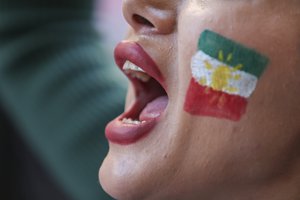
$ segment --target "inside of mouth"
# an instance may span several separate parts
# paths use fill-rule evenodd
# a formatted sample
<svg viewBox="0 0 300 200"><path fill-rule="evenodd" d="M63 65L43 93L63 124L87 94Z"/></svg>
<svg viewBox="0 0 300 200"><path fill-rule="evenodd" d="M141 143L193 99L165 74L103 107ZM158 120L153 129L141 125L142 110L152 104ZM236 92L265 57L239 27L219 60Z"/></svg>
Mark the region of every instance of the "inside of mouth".
<svg viewBox="0 0 300 200"><path fill-rule="evenodd" d="M161 115L166 108L168 104L168 97L166 92L159 82L152 78L146 82L142 81L135 77L131 77L129 78L133 84L135 91L136 99L133 105L128 112L124 114L121 120L125 123L132 124L139 124L158 117Z"/></svg>

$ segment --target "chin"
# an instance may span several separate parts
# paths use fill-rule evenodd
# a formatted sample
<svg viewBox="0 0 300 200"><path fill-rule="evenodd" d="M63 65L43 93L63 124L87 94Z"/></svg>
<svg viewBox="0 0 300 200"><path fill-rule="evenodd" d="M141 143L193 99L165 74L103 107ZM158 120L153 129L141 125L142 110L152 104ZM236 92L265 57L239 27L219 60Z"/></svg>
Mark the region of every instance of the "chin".
<svg viewBox="0 0 300 200"><path fill-rule="evenodd" d="M171 130L163 138L157 137L163 133L161 132L167 128L158 126L147 138L143 139L138 142L131 145L121 145L113 143L110 143L110 150L99 171L99 176L100 184L107 193L115 199L122 200L146 200L175 199L168 196L176 194L175 188L184 183L178 180L177 173L182 170L184 164L185 152L181 148L183 144L180 145L176 139L170 137L171 133L175 134L175 129ZM171 139L175 140L175 143L170 144Z"/></svg>
<svg viewBox="0 0 300 200"><path fill-rule="evenodd" d="M134 184L131 182L133 181L128 179L130 178L126 178L126 174L122 175L118 168L121 168L121 166L115 166L114 159L108 156L104 161L99 171L99 177L100 183L105 192L115 199L121 200L125 200L136 199L132 192Z"/></svg>
<svg viewBox="0 0 300 200"><path fill-rule="evenodd" d="M102 165L99 171L99 177L100 183L105 192L115 199L126 200L133 199L129 192L130 190L128 182L124 178L120 177L117 177L114 173L110 163L109 159L107 158Z"/></svg>
<svg viewBox="0 0 300 200"><path fill-rule="evenodd" d="M99 177L100 183L105 192L115 199L122 200L131 200L140 199L138 200L147 199L156 199L151 197L153 193L152 190L153 188L151 182L152 181L148 174L141 169L134 169L133 163L121 161L123 159L116 158L112 156L108 155L104 161L99 171Z"/></svg>

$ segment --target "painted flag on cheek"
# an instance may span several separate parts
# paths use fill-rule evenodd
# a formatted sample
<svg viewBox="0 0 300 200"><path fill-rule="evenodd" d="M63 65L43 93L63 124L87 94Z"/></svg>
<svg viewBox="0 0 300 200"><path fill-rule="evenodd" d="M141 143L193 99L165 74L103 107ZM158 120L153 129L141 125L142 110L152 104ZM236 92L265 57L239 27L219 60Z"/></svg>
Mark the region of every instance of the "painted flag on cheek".
<svg viewBox="0 0 300 200"><path fill-rule="evenodd" d="M213 117L224 118L236 121L239 120L246 111L246 108L248 99L255 90L258 80L264 71L268 63L268 59L254 50L246 47L209 30L205 30L201 35L198 44L198 50L191 60L192 78L187 93L184 107L185 111L193 115L209 116Z"/></svg>

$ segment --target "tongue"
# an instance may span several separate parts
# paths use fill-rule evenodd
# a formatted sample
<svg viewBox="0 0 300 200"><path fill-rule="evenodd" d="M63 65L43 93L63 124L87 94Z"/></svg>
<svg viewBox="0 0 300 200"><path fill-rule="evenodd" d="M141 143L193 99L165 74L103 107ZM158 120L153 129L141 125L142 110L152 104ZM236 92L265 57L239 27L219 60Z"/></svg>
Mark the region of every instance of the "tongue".
<svg viewBox="0 0 300 200"><path fill-rule="evenodd" d="M139 120L142 121L147 121L147 120L159 117L163 111L164 111L167 106L168 102L168 97L166 96L161 96L155 99L151 102L146 105L146 106L142 111L139 117Z"/></svg>

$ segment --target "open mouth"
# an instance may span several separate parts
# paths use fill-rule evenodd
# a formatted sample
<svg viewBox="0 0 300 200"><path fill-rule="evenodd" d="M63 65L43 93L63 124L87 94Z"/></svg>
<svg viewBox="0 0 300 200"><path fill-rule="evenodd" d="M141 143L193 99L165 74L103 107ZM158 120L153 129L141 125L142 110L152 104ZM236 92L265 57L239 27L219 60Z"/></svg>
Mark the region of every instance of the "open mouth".
<svg viewBox="0 0 300 200"><path fill-rule="evenodd" d="M166 107L168 102L168 97L164 89L159 82L149 75L142 69L131 62L127 60L123 66L124 71L132 82L135 89L136 100L131 109L122 116L122 122L129 124L137 124L144 123L148 120L159 117L162 113Z"/></svg>
<svg viewBox="0 0 300 200"><path fill-rule="evenodd" d="M125 41L116 46L115 53L115 59L118 66L126 75L133 85L135 92L135 101L129 109L107 125L106 130L106 136L109 141L120 144L130 144L135 142L147 135L155 126L160 119L168 104L168 96L166 90L166 86L162 75L157 66L147 53L143 49L143 48L136 43Z"/></svg>

